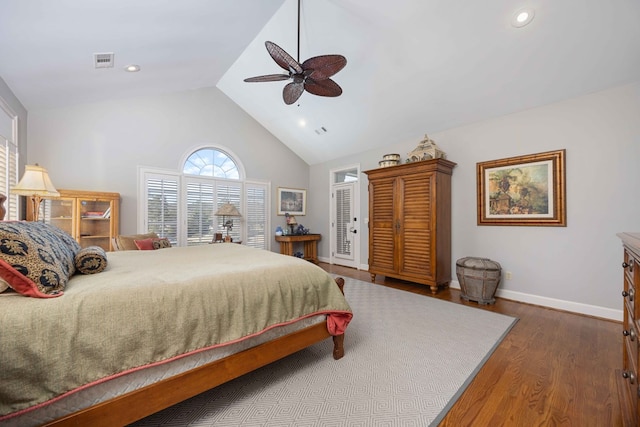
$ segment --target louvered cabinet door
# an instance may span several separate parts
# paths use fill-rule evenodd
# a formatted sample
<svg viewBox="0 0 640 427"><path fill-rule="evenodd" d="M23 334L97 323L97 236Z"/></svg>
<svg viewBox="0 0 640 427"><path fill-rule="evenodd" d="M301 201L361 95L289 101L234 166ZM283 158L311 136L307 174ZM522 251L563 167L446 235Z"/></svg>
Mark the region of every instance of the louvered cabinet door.
<svg viewBox="0 0 640 427"><path fill-rule="evenodd" d="M397 182L398 194L397 219L398 224L396 262L398 272L408 279L429 280L435 280L434 273L433 257L432 208L433 193L432 186L432 173L399 177Z"/></svg>
<svg viewBox="0 0 640 427"><path fill-rule="evenodd" d="M432 292L436 293L439 287L446 287L451 279L451 177L453 168L456 164L444 159L436 159L417 162L365 171L369 179L369 270L372 282L379 275L410 281L430 286Z"/></svg>
<svg viewBox="0 0 640 427"><path fill-rule="evenodd" d="M369 224L370 230L369 253L369 269L372 274L387 274L396 272L394 264L395 234L394 211L394 178L389 178L369 182L370 207Z"/></svg>

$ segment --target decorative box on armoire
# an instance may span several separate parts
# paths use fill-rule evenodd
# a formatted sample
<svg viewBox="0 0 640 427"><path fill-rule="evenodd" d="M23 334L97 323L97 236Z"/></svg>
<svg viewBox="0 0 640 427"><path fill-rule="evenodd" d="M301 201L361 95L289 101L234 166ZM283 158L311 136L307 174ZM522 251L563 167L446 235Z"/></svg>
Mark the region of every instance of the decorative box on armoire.
<svg viewBox="0 0 640 427"><path fill-rule="evenodd" d="M621 233L617 235L623 241L623 258L622 262L623 274L622 303L623 311L622 370L618 370L616 376L619 393L619 400L621 407L623 426L640 426L640 387L638 375L640 360L640 344L639 340L640 314L640 305L637 301L638 295L635 294L640 290L640 233Z"/></svg>
<svg viewBox="0 0 640 427"><path fill-rule="evenodd" d="M451 176L456 163L443 159L435 159L409 163L366 171L369 181L369 271L373 282L377 274L430 286L432 293L436 293L439 287L447 287L451 279Z"/></svg>
<svg viewBox="0 0 640 427"><path fill-rule="evenodd" d="M111 192L100 192L76 190L67 190L57 189L61 196L43 200L39 217L44 222L54 225L70 234L83 248L89 246L100 246L106 251L112 251L112 239L119 234L119 212L120 194ZM32 220L31 215L32 210L30 198L27 198L28 205L27 214L27 220Z"/></svg>

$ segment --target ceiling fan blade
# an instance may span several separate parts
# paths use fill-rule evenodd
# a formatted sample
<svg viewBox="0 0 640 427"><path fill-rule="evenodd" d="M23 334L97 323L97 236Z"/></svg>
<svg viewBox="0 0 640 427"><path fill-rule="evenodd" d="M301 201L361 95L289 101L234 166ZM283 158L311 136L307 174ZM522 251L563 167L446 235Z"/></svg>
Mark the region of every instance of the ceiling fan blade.
<svg viewBox="0 0 640 427"><path fill-rule="evenodd" d="M340 86L331 79L329 78L323 80L317 81L315 79L307 78L304 84L304 89L308 92L315 95L319 96L330 97L336 97L342 95L342 90Z"/></svg>
<svg viewBox="0 0 640 427"><path fill-rule="evenodd" d="M286 74L272 74L270 75L265 75L253 77L248 78L244 79L244 82L267 82L287 80L291 77L290 76Z"/></svg>
<svg viewBox="0 0 640 427"><path fill-rule="evenodd" d="M297 61L281 48L273 42L267 41L266 40L265 45L269 54L280 67L292 73L296 74L302 73L302 67Z"/></svg>
<svg viewBox="0 0 640 427"><path fill-rule="evenodd" d="M347 61L345 57L341 55L324 55L311 58L303 62L302 67L304 69L307 76L313 78L316 82L318 81L327 79L343 69L346 65Z"/></svg>
<svg viewBox="0 0 640 427"><path fill-rule="evenodd" d="M293 82L288 84L284 88L283 93L283 97L285 104L290 105L296 102L299 98L303 92L305 87L301 82Z"/></svg>

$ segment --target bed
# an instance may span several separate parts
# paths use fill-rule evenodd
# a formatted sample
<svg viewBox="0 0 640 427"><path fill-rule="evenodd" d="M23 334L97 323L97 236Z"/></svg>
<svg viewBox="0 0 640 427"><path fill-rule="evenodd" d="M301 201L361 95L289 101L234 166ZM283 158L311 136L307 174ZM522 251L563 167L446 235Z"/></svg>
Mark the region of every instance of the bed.
<svg viewBox="0 0 640 427"><path fill-rule="evenodd" d="M300 259L235 244L212 244L199 246L105 253L103 270L94 274L81 274L74 270L61 290L39 286L42 295L27 296L19 284L0 294L0 347L3 355L0 370L0 425L125 425L333 336L333 358L342 358L344 332L353 314L341 291L342 279L334 279L319 267ZM0 252L16 248L11 231L14 224L0 229ZM14 279L7 273L12 267L9 257L0 259L0 276L10 283ZM41 229L37 234L44 247L50 247L52 230L47 228L43 241ZM20 239L26 240L30 233L20 229ZM74 248L76 261L81 252Z"/></svg>

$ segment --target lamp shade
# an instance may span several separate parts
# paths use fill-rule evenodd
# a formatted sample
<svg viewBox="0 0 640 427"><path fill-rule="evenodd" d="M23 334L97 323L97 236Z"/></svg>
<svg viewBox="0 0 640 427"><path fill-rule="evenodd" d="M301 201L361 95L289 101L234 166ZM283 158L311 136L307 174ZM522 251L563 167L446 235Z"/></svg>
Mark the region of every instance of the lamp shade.
<svg viewBox="0 0 640 427"><path fill-rule="evenodd" d="M221 206L215 214L217 216L241 216L241 215L237 209L233 204L227 202Z"/></svg>
<svg viewBox="0 0 640 427"><path fill-rule="evenodd" d="M25 172L18 184L10 190L14 194L26 196L55 197L60 195L53 185L46 170L42 167L36 164L37 165L25 165Z"/></svg>

